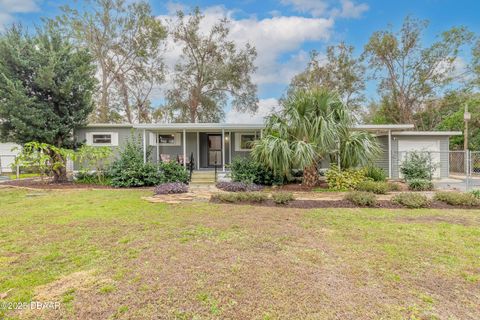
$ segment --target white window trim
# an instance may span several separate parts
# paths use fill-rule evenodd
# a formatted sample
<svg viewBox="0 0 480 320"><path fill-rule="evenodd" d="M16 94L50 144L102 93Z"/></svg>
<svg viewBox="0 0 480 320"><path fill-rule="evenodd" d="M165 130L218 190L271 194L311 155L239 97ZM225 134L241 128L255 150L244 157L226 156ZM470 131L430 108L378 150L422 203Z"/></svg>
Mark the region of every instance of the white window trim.
<svg viewBox="0 0 480 320"><path fill-rule="evenodd" d="M235 134L235 151L238 151L249 152L253 149L245 149L241 148L241 136L244 135L252 135L257 136L256 132L238 132L236 133Z"/></svg>
<svg viewBox="0 0 480 320"><path fill-rule="evenodd" d="M157 146L172 147L177 146L181 146L181 133L171 132L151 132L150 135L150 145ZM158 143L158 139L157 141L159 135L174 135L174 142L173 144L165 143Z"/></svg>
<svg viewBox="0 0 480 320"><path fill-rule="evenodd" d="M118 146L118 132L90 132L86 133L86 144L90 146ZM111 143L94 143L93 140L93 135L111 135Z"/></svg>

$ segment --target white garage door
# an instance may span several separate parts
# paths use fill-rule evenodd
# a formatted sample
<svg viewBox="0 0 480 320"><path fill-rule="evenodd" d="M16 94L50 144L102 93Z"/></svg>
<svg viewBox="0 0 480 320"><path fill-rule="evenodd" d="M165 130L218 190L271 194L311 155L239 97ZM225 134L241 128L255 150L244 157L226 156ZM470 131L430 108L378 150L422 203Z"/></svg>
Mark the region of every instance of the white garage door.
<svg viewBox="0 0 480 320"><path fill-rule="evenodd" d="M431 156L432 162L435 166L435 170L433 176L436 178L440 178L440 141L437 139L426 139L418 140L400 139L398 142L398 148L400 157L400 164L403 162L408 152L417 151L422 152L431 152ZM400 179L402 176L400 172Z"/></svg>
<svg viewBox="0 0 480 320"><path fill-rule="evenodd" d="M12 170L11 166L14 162L15 156L18 152L19 151L13 151L11 150L15 147L19 147L18 145L11 143L0 143L0 172L12 172Z"/></svg>

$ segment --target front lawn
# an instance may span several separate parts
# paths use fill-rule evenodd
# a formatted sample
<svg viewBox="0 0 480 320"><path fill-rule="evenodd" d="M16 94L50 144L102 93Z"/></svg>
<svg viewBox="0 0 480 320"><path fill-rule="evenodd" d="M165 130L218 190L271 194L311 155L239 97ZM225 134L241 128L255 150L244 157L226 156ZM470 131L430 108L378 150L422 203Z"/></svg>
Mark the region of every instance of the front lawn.
<svg viewBox="0 0 480 320"><path fill-rule="evenodd" d="M334 209L309 210L272 207L258 207L201 203L189 203L173 205L147 203L140 196L151 195L151 190L74 190L32 191L0 189L0 294L7 293L4 301L42 301L61 302L58 310L0 312L0 318L85 319L149 319L153 318L204 319L216 318L255 319L332 319L479 319L480 313L480 210Z"/></svg>

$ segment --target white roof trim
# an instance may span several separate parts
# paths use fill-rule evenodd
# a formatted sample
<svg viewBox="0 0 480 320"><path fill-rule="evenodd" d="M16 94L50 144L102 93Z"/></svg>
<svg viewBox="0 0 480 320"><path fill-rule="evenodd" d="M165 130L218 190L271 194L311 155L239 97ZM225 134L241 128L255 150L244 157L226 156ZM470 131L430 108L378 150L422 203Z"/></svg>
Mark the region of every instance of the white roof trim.
<svg viewBox="0 0 480 320"><path fill-rule="evenodd" d="M402 131L398 132L394 132L390 133L393 135L400 136L449 136L462 135L462 131Z"/></svg>
<svg viewBox="0 0 480 320"><path fill-rule="evenodd" d="M400 130L413 129L415 125L411 124L383 124L379 125L373 124L358 124L360 125L355 125L354 124L353 129L364 130Z"/></svg>
<svg viewBox="0 0 480 320"><path fill-rule="evenodd" d="M116 123L91 123L93 124L89 124L85 127L90 128L133 128L133 124L123 123L120 124Z"/></svg>

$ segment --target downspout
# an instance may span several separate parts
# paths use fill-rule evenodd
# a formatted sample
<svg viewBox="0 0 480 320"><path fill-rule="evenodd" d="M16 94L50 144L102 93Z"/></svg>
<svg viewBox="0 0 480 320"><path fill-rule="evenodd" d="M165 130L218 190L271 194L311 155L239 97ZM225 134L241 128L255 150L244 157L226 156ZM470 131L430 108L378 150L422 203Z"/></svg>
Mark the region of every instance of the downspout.
<svg viewBox="0 0 480 320"><path fill-rule="evenodd" d="M392 155L391 138L391 130L388 130L388 176L390 180L392 177Z"/></svg>
<svg viewBox="0 0 480 320"><path fill-rule="evenodd" d="M186 131L187 130L183 129L183 164L185 168L186 166L186 137Z"/></svg>
<svg viewBox="0 0 480 320"><path fill-rule="evenodd" d="M148 162L147 161L147 151L146 147L147 149L146 135L146 131L144 128L143 133L143 151L144 163Z"/></svg>

